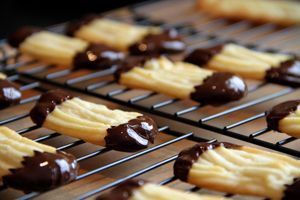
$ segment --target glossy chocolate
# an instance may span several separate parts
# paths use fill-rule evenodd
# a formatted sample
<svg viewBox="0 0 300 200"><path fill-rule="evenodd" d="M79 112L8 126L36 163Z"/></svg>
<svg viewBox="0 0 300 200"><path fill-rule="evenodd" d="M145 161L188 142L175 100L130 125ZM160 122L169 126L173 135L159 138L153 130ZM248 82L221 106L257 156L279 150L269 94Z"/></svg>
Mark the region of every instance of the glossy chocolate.
<svg viewBox="0 0 300 200"><path fill-rule="evenodd" d="M55 106L60 104L65 101L73 98L73 96L66 92L60 89L54 89L56 90L51 90L43 94L40 98L36 104L30 112L30 116L33 122L40 126L43 124L48 114L52 112L55 108Z"/></svg>
<svg viewBox="0 0 300 200"><path fill-rule="evenodd" d="M4 108L9 106L11 105L15 105L19 103L22 95L17 86L8 80L4 79L5 80L0 80L0 108Z"/></svg>
<svg viewBox="0 0 300 200"><path fill-rule="evenodd" d="M101 44L91 44L82 52L77 53L74 58L73 63L74 67L76 68L80 68L101 69L105 69L117 64L119 62L125 58L125 54L122 52L113 49L105 45Z"/></svg>
<svg viewBox="0 0 300 200"><path fill-rule="evenodd" d="M299 87L300 85L300 59L292 59L281 63L279 67L273 67L266 72L266 74L265 78L267 81L277 83L291 86L295 87Z"/></svg>
<svg viewBox="0 0 300 200"><path fill-rule="evenodd" d="M152 54L157 55L167 53L178 53L184 51L186 47L185 43L184 43L182 38L175 29L171 29L158 34L149 34L145 36L142 40L134 44L129 47L129 50L132 55L148 55Z"/></svg>
<svg viewBox="0 0 300 200"><path fill-rule="evenodd" d="M144 56L131 56L116 65L118 66L117 72L116 70L115 75L116 80L120 80L119 79L122 73L125 73L129 71L135 67L142 67L147 60L151 58L150 57Z"/></svg>
<svg viewBox="0 0 300 200"><path fill-rule="evenodd" d="M288 185L286 185L286 188L284 192L284 196L283 196L282 200L299 200L300 194L300 189L299 191L300 185L300 178L295 178L292 184Z"/></svg>
<svg viewBox="0 0 300 200"><path fill-rule="evenodd" d="M122 183L116 187L108 194L104 196L100 196L95 199L99 200L128 200L132 195L134 190L138 189L146 184L147 182L143 180L139 179L137 180L129 180Z"/></svg>
<svg viewBox="0 0 300 200"><path fill-rule="evenodd" d="M212 47L206 48L204 48L196 49L189 54L185 57L184 61L187 62L197 65L201 67L208 63L212 58L212 57L221 52L224 46L225 45L217 45Z"/></svg>
<svg viewBox="0 0 300 200"><path fill-rule="evenodd" d="M293 101L289 101L281 103L275 106L269 111L266 114L266 119L268 128L272 129L270 130L280 131L279 122L279 121L287 116L291 113L295 111L300 104L300 100L291 100Z"/></svg>
<svg viewBox="0 0 300 200"><path fill-rule="evenodd" d="M89 14L91 15L84 16L84 17L80 19L69 23L66 28L65 31L66 35L70 36L74 36L75 32L80 29L83 25L87 25L88 24L94 20L102 17L96 14Z"/></svg>
<svg viewBox="0 0 300 200"><path fill-rule="evenodd" d="M201 85L195 86L195 91L191 95L191 99L199 102L205 104L210 104L217 105L240 99L247 94L247 86L243 80L239 77L230 73L217 72L212 75L206 78Z"/></svg>
<svg viewBox="0 0 300 200"><path fill-rule="evenodd" d="M43 29L37 27L29 26L25 26L23 27L22 27L13 33L9 35L8 39L8 43L12 46L15 47L19 47L20 44L28 37L33 34L37 32L39 32Z"/></svg>
<svg viewBox="0 0 300 200"><path fill-rule="evenodd" d="M130 152L136 151L148 147L149 143L154 143L154 138L158 133L158 129L156 124L153 119L147 116L140 116L135 119L130 120L126 123L116 126L107 129L107 136L104 138L106 143L106 147L116 150Z"/></svg>
<svg viewBox="0 0 300 200"><path fill-rule="evenodd" d="M199 143L190 148L184 150L179 153L178 157L175 162L173 168L175 177L176 177L183 181L188 181L188 176L189 172L192 167L193 164L198 160L202 153L206 152L205 151L214 149L218 147L222 146L229 149L237 149L241 147L241 146L234 144L223 142L215 142L213 143Z"/></svg>
<svg viewBox="0 0 300 200"><path fill-rule="evenodd" d="M56 153L41 152L35 151L34 156L30 157L24 157L24 160L22 162L23 167L16 169L11 169L11 174L3 177L3 183L8 186L17 189L25 191L23 192L39 191L43 191L48 190L67 183L75 179L77 175L78 171L78 165L75 159L75 157L69 154L59 151Z"/></svg>

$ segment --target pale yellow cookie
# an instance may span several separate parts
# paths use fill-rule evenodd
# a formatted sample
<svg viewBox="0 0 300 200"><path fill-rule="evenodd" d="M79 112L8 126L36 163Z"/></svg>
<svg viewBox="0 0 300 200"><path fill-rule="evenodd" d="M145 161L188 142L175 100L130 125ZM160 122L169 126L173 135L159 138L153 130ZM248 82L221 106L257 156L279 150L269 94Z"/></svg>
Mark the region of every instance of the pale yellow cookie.
<svg viewBox="0 0 300 200"><path fill-rule="evenodd" d="M198 66L184 62L174 62L164 57L152 59L143 64L138 65L127 71L121 73L118 81L122 84L132 88L141 88L165 94L174 97L182 99L192 99L199 102L208 104L221 103L241 99L246 93L246 86L242 79L229 73L216 73L211 70L199 68ZM233 92L228 93L229 90ZM222 92L218 90L224 90ZM230 82L233 84L228 84Z"/></svg>
<svg viewBox="0 0 300 200"><path fill-rule="evenodd" d="M62 134L81 139L87 142L112 148L117 150L128 151L133 151L147 147L150 142L153 143L155 137L158 132L156 124L150 117L144 116L140 113L134 112L128 112L116 109L114 110L110 109L103 105L85 101L76 97L73 98L70 94L61 90L52 90L42 95L42 96L30 113L32 120L37 124Z"/></svg>
<svg viewBox="0 0 300 200"><path fill-rule="evenodd" d="M54 33L47 31L42 31L33 34L29 36L20 44L19 48L21 52L29 55L37 59L53 64L57 64L67 66L72 66L75 54L85 50L89 44L82 40Z"/></svg>
<svg viewBox="0 0 300 200"><path fill-rule="evenodd" d="M229 44L220 45L210 48L196 49L185 58L185 61L195 64L202 67L206 67L213 70L224 72L229 72L234 73L246 78L251 78L261 80L265 78L266 74L269 69L279 67L282 62L292 59L292 56L283 54L269 53L252 50L236 44L228 43Z"/></svg>
<svg viewBox="0 0 300 200"><path fill-rule="evenodd" d="M75 157L70 154L64 152L58 151L53 147L35 142L20 135L14 131L6 127L0 126L0 179L4 185L27 192L34 191L45 191L67 183L75 179L78 172L78 165L75 159Z"/></svg>
<svg viewBox="0 0 300 200"><path fill-rule="evenodd" d="M210 144L204 143L199 143L192 148L182 151L176 161L174 167L175 176L182 180L200 187L235 194L252 195L270 198L274 200L278 200L284 197L288 199L296 195L299 190L300 165L300 161L287 156L244 146L240 146L228 143L214 143Z"/></svg>
<svg viewBox="0 0 300 200"><path fill-rule="evenodd" d="M6 79L6 75L0 72L0 80L2 80Z"/></svg>
<svg viewBox="0 0 300 200"><path fill-rule="evenodd" d="M194 65L188 63L178 62L173 62L165 57L161 57L157 59L152 59L145 63L143 67L138 66L125 73L120 76L120 83L129 87L136 88L141 88L150 90L166 94L175 97L183 99L188 99L191 93L195 91L195 86L203 83L204 79L213 74L213 71L200 68Z"/></svg>
<svg viewBox="0 0 300 200"><path fill-rule="evenodd" d="M232 19L249 20L262 23L275 23L281 25L289 25L300 24L300 3L296 1L284 0L198 0L198 5L199 9L207 13L217 17L223 17Z"/></svg>
<svg viewBox="0 0 300 200"><path fill-rule="evenodd" d="M0 178L6 175L10 174L10 169L13 169L22 167L22 163L24 156L28 156L30 157L34 155L34 151L54 153L56 152L56 149L53 147L35 142L31 140L21 136L14 131L6 127L2 126L0 126Z"/></svg>
<svg viewBox="0 0 300 200"><path fill-rule="evenodd" d="M98 197L97 200L110 200L123 199L126 195L128 200L230 200L224 197L212 195L208 195L192 193L182 191L175 189L170 188L166 186L162 186L147 182L143 180L129 180L119 185L115 188L107 195L104 197Z"/></svg>
<svg viewBox="0 0 300 200"><path fill-rule="evenodd" d="M287 101L279 104L275 106L267 112L266 118L268 126L270 129L284 133L297 138L300 138L300 101L298 100L290 100L292 101Z"/></svg>
<svg viewBox="0 0 300 200"><path fill-rule="evenodd" d="M75 37L88 41L88 42L105 44L111 47L121 50L127 50L128 47L133 44L140 40L145 36L151 33L160 33L162 29L155 27L150 27L134 25L129 24L108 19L100 18L96 18L90 22L79 27L79 29L72 33Z"/></svg>

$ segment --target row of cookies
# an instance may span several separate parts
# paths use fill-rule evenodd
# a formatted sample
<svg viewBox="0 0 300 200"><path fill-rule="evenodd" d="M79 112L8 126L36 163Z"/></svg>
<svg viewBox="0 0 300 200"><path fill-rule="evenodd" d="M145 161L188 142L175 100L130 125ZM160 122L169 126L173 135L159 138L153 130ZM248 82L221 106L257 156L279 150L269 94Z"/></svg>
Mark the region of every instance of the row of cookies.
<svg viewBox="0 0 300 200"><path fill-rule="evenodd" d="M153 119L140 113L134 112L129 112L116 109L110 109L101 104L96 104L73 96L69 93L59 89L55 89L42 94L40 98L30 112L30 116L33 122L39 126L44 127L59 133L65 135L80 139L93 144L100 145L109 149L128 152L132 152L147 148L150 143L154 143L154 140L158 133L158 127ZM0 179L4 185L27 192L48 190L76 179L78 171L78 165L75 158L71 155L60 151L50 146L38 143L20 135L7 127L0 126Z"/></svg>
<svg viewBox="0 0 300 200"><path fill-rule="evenodd" d="M251 147L223 142L214 142L212 143L199 143L180 152L174 164L173 170L175 177L182 181L198 187L232 194L237 194L264 197L273 200L294 200L299 199L300 175L300 161L288 156ZM221 196L212 196L202 195L195 193L189 193L169 188L166 186L162 186L138 179L139 180L129 180L119 185L110 192L105 195L101 195L96 199L107 200L121 199L126 200L163 199L167 200L176 199L214 200L229 199Z"/></svg>
<svg viewBox="0 0 300 200"><path fill-rule="evenodd" d="M299 196L300 161L291 157L250 147L234 144L222 142L214 142L212 143L199 143L190 148L183 150L179 155L174 164L174 173L175 177L183 181L198 187L234 194L251 195L265 197L276 200L282 199L289 200L296 200ZM0 176L3 183L7 186L22 190L26 192L33 191L45 191L76 180L79 166L74 157L66 152L59 151L52 147L35 142L21 136L12 130L5 127L0 127L0 147L1 151L0 168ZM110 194L98 199L114 199L122 197L128 199L225 199L222 197L201 195L185 193L168 188L164 186L159 186L143 181L129 181L119 186Z"/></svg>
<svg viewBox="0 0 300 200"><path fill-rule="evenodd" d="M103 69L117 64L121 62L126 58L124 50L130 51L130 55L135 55L151 57L163 54L169 54L183 52L186 46L184 42L184 38L174 29L165 30L159 27L143 26L132 25L108 19L102 18L96 15L91 15L69 24L66 29L66 34L74 37L69 37L33 27L24 27L11 34L7 41L14 47L18 47L22 53L29 54L35 58L43 60L53 64L58 64L79 67L97 69ZM192 52L185 56L184 61L192 63L200 67L205 67L216 71L229 72L248 78L263 80L295 86L299 86L299 59L294 55L278 53L269 53L252 50L236 44L228 43L224 43L213 47L196 49Z"/></svg>

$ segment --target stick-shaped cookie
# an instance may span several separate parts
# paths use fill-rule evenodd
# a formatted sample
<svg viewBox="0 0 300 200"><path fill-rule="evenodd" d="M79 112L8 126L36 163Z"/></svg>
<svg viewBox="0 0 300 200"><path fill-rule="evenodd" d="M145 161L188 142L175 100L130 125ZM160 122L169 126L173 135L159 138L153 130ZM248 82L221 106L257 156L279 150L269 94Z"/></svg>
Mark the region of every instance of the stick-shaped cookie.
<svg viewBox="0 0 300 200"><path fill-rule="evenodd" d="M286 200L293 200L299 198L300 194L300 161L287 156L254 148L227 143L220 143L216 142L211 144L205 143L200 143L188 149L182 151L175 162L174 167L174 175L181 180L195 185L200 187L236 194L252 195L266 197L275 200L283 199Z"/></svg>
<svg viewBox="0 0 300 200"><path fill-rule="evenodd" d="M300 100L293 100L285 102L284 102L277 105L267 112L266 117L267 124L270 129L281 132L285 133L294 137L300 138Z"/></svg>
<svg viewBox="0 0 300 200"><path fill-rule="evenodd" d="M182 37L178 34L176 30L163 30L157 27L133 25L108 19L102 18L96 15L90 15L79 20L69 24L66 31L66 34L72 36L94 43L106 44L107 45L120 50L128 50L133 54L143 55L166 53L175 53L183 51L185 48L185 44L183 41Z"/></svg>
<svg viewBox="0 0 300 200"><path fill-rule="evenodd" d="M202 67L206 67L213 70L229 72L235 73L243 77L248 78L252 78L261 80L265 79L271 82L275 82L279 83L300 86L300 62L294 57L290 55L275 53L271 53L261 52L253 50L248 49L242 46L235 44L228 43L228 44L219 45L207 48L196 49L188 55L184 60Z"/></svg>
<svg viewBox="0 0 300 200"><path fill-rule="evenodd" d="M46 92L41 97L30 113L31 118L35 124L57 131L59 133L81 139L87 142L108 147L115 150L126 151L135 151L147 147L149 143L153 143L158 131L156 123L149 117L136 112L127 112L115 109L115 110L108 109L106 106L82 100L76 97L73 97L68 93L62 90L57 89Z"/></svg>
<svg viewBox="0 0 300 200"><path fill-rule="evenodd" d="M99 196L96 200L230 200L224 197L218 196L197 194L184 192L179 190L173 189L166 186L162 186L145 181L141 179L135 180L129 180L121 184L114 188L111 192L106 195Z"/></svg>
<svg viewBox="0 0 300 200"><path fill-rule="evenodd" d="M75 179L77 175L79 167L75 159L75 157L70 154L57 150L53 147L35 142L20 135L7 127L0 126L0 180L2 180L5 185L27 192L34 191L45 191L67 183Z"/></svg>
<svg viewBox="0 0 300 200"><path fill-rule="evenodd" d="M199 9L212 15L216 17L224 17L236 20L238 19L243 20L249 20L261 23L274 23L282 25L287 25L300 24L300 3L296 1L284 0L286 1L270 0L253 0L249 1L245 0L198 0Z"/></svg>
<svg viewBox="0 0 300 200"><path fill-rule="evenodd" d="M143 62L139 63L136 62L128 63L124 66L120 67L120 71L118 72L119 82L122 84L132 88L139 88L146 89L158 92L182 99L187 99L189 98L202 103L209 104L219 104L240 99L241 98L246 95L247 91L246 85L241 78L230 73L220 73L205 69L202 69L195 65L182 62L173 62L164 57L152 59L143 64Z"/></svg>
<svg viewBox="0 0 300 200"><path fill-rule="evenodd" d="M11 34L8 40L9 44L15 47L19 47L20 51L33 57L34 58L47 62L51 64L57 64L67 66L73 66L79 68L104 69L112 66L125 57L124 53L121 52L102 44L90 44L87 42L80 39L70 37L32 27L22 27L15 32Z"/></svg>
<svg viewBox="0 0 300 200"><path fill-rule="evenodd" d="M11 105L15 105L19 103L21 99L22 94L21 93L19 90L18 86L6 79L6 75L2 73L0 73L0 108L4 108L9 106Z"/></svg>

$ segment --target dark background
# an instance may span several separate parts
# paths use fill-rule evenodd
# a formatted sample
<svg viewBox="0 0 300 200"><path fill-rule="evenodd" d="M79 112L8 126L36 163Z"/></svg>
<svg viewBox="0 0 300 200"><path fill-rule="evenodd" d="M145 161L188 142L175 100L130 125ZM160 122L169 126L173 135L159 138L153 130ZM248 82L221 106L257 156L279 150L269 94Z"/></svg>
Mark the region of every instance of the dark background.
<svg viewBox="0 0 300 200"><path fill-rule="evenodd" d="M27 25L46 26L52 25L74 19L78 18L85 14L90 13L98 13L116 8L127 5L142 2L146 0L0 0L0 39L6 37L9 33L13 31L17 28L23 25Z"/></svg>

